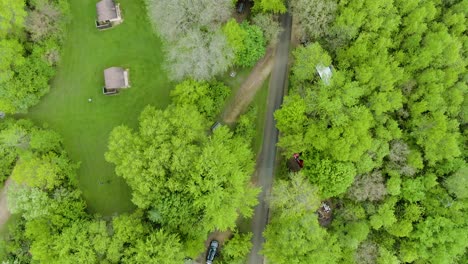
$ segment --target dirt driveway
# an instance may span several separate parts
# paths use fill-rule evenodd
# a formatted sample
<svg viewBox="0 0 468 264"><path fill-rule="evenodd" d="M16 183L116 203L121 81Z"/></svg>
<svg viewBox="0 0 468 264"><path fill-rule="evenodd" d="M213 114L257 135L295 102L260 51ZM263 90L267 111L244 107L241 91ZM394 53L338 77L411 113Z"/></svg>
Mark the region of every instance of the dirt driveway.
<svg viewBox="0 0 468 264"><path fill-rule="evenodd" d="M257 91L261 88L263 83L267 79L271 72L273 67L275 48L270 46L267 50L265 55L255 66L252 70L248 78L244 82L238 90L235 96L226 108L222 116L223 122L227 124L231 124L235 122L239 116L243 113L254 98Z"/></svg>

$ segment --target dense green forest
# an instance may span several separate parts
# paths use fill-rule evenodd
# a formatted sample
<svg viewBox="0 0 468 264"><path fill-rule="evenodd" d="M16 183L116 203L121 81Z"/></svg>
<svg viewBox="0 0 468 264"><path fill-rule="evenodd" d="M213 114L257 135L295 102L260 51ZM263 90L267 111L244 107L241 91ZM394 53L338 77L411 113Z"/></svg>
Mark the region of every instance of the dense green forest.
<svg viewBox="0 0 468 264"><path fill-rule="evenodd" d="M11 180L7 193L8 207L14 218L3 232L0 242L0 259L5 263L192 263L205 252L209 235L217 231L229 231L214 263L244 264L252 246L252 234L239 228L239 219L250 219L260 191L251 181L257 155L253 151L257 109L251 108L232 126L222 125L210 130L231 96L232 89L220 80L227 70L253 67L275 43L280 30L277 15L288 10L293 15L302 44L292 51L289 91L275 117L280 134L278 145L285 161L300 152L305 166L293 174L281 166L269 200L271 209L262 252L270 263L376 263L380 264L413 263L468 263L468 174L467 159L468 23L468 0L254 0L248 18L241 22L233 18L236 0L145 0L147 14L155 32L163 41L168 77L178 82L171 89L171 103L163 109L148 105L140 114L136 127L126 124L115 127L109 135L105 158L131 189L135 212L108 216L90 214L78 184L79 160L72 160L64 147L65 139L46 124L37 124L10 114L25 112L47 93L56 68L61 65L60 56L70 16L68 0L0 0L0 183ZM317 73L317 66L332 67L331 79L324 82ZM332 213L326 221L318 216L326 204Z"/></svg>
<svg viewBox="0 0 468 264"><path fill-rule="evenodd" d="M276 112L277 126L282 134L279 143L286 158L301 151L305 166L300 173L278 182L272 199L273 217L265 233L266 239L264 253L272 263L466 263L468 242L468 199L466 152L466 98L468 75L467 67L468 43L467 29L468 1L371 1L338 1L333 9L321 9L305 11L305 7L318 1L292 1L293 14L298 16L299 25L310 43L293 51L294 63L291 70L289 94L280 110ZM320 227L316 213L321 201L325 201L332 206L333 219L329 227ZM330 83L321 80L315 70L317 65L333 67ZM314 23L321 23L319 28L313 27Z"/></svg>

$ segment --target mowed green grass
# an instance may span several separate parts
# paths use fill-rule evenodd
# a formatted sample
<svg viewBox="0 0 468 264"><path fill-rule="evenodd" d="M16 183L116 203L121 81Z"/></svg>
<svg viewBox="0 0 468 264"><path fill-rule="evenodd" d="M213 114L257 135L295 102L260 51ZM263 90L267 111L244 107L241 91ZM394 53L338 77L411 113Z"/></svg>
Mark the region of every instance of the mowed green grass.
<svg viewBox="0 0 468 264"><path fill-rule="evenodd" d="M131 201L131 191L122 178L116 176L113 165L105 161L104 154L106 152L109 134L114 127L123 124L133 128L137 127L139 114L149 103L163 109L168 103L171 85L162 69L163 57L160 40L154 35L145 10L143 0L120 0L124 23L105 31L98 31L94 24L96 13L95 4L98 0L70 0L71 10L73 17L69 29L68 36L57 74L51 85L51 90L38 105L30 109L29 113L26 117L55 130L63 136L65 148L73 160L82 162L78 172L79 186L88 205L88 211L106 216L131 211L135 208ZM132 87L115 96L106 96L102 94L102 87L104 83L103 70L112 66L120 66L130 69L130 82ZM92 102L88 102L88 98L92 98Z"/></svg>

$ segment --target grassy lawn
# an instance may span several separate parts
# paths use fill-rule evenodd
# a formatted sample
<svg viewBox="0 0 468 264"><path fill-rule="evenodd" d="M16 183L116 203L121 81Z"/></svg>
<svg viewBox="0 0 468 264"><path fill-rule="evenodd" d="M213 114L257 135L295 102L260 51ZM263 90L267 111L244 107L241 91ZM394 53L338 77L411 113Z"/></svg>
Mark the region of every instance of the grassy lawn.
<svg viewBox="0 0 468 264"><path fill-rule="evenodd" d="M268 93L268 89L270 78L267 78L260 89L255 96L254 100L252 104L257 107L256 130L256 135L253 144L253 149L255 154L259 155L261 151L261 147L263 142L263 137L264 129L266 114L267 101Z"/></svg>
<svg viewBox="0 0 468 264"><path fill-rule="evenodd" d="M104 158L109 134L113 127L123 124L136 128L139 114L147 104L151 104L163 108L169 103L169 91L172 86L161 68L162 57L161 42L152 32L151 26L147 20L143 0L120 0L124 23L110 30L99 32L94 25L96 0L70 0L73 19L70 25L68 38L56 77L53 81L50 93L41 100L40 104L32 108L26 117L57 131L64 137L65 148L73 160L82 162L78 173L79 185L88 204L88 208L91 213L98 213L105 216L130 211L134 209L129 188L123 180L115 175L114 166L106 162ZM130 69L130 82L132 87L116 96L103 96L102 87L104 83L103 70L112 66L122 66ZM88 102L88 98L92 98L92 102Z"/></svg>

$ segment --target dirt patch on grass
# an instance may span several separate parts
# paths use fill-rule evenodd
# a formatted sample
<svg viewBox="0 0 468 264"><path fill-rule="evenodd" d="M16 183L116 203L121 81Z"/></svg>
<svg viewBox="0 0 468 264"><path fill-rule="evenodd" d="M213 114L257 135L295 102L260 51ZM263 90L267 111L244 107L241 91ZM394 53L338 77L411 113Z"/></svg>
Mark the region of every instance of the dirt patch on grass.
<svg viewBox="0 0 468 264"><path fill-rule="evenodd" d="M265 55L255 66L246 81L241 85L232 101L228 105L223 115L223 121L227 124L231 124L235 122L241 113L246 110L247 106L251 103L254 98L257 91L261 88L263 83L267 79L271 72L273 67L275 48L273 47L269 47Z"/></svg>

